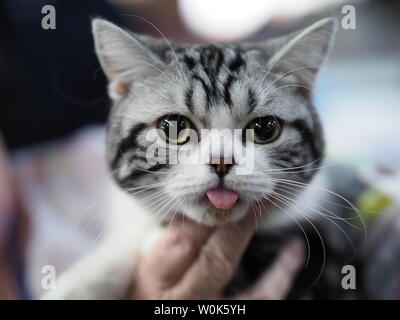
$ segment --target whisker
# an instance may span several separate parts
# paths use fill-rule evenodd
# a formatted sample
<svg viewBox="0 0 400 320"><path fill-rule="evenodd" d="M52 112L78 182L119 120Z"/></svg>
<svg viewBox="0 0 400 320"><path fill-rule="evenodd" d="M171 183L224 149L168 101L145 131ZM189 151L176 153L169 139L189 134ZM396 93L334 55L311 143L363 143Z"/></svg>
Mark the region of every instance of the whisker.
<svg viewBox="0 0 400 320"><path fill-rule="evenodd" d="M147 191L161 185L161 183L159 184L154 184L146 185L139 187L128 189L122 189L125 191L130 195L135 195L139 193ZM86 224L81 227L82 230L87 230L87 228L96 221L101 214L104 214L105 210L99 210L97 213L92 216L90 220ZM78 226L83 217L86 216L90 209L94 207L99 201L96 201L90 205L79 218L76 222L76 226ZM131 192L127 192L127 190L135 190L140 189L140 188L144 189L139 191L130 193Z"/></svg>
<svg viewBox="0 0 400 320"><path fill-rule="evenodd" d="M75 222L74 223L74 227L78 227L80 225L81 221L95 205L99 203L99 200L97 200L92 203L88 205L82 213L77 217ZM95 178L93 181L93 183L102 183L107 180L110 179L110 174L112 174L118 170L112 170L114 171L109 171L104 174L100 176Z"/></svg>
<svg viewBox="0 0 400 320"><path fill-rule="evenodd" d="M308 266L310 260L311 250L309 239L302 225L298 222L296 218L295 218L285 209L270 199L270 197L271 197L277 200L274 195L269 195L268 197L264 197L264 199L265 199L271 203L276 207L279 209L288 216L298 225L302 232L305 238L307 247L307 256L305 264L305 266Z"/></svg>
<svg viewBox="0 0 400 320"><path fill-rule="evenodd" d="M185 75L185 73L184 73L178 57L170 42L161 31L160 29L155 26L152 22L145 18L134 14L120 14L124 16L134 17L141 20L145 22L154 28L165 40L168 46L172 52L175 58L182 75Z"/></svg>
<svg viewBox="0 0 400 320"><path fill-rule="evenodd" d="M151 183L153 184L149 184L135 187L129 188L122 188L123 190L124 191L129 193L129 192L131 191L143 189L149 188L150 189L154 187L162 186L168 184L166 183ZM136 193L131 193L129 194L134 194Z"/></svg>
<svg viewBox="0 0 400 320"><path fill-rule="evenodd" d="M160 214L166 208L170 205L174 203L172 202L176 200L169 195L167 195L166 199L160 204L152 210L156 210L157 207L156 215ZM160 216L157 222L158 223L162 222L169 212L171 208L165 212L165 213Z"/></svg>
<svg viewBox="0 0 400 320"><path fill-rule="evenodd" d="M273 172L279 174L288 174L297 173L308 172L317 171L321 169L328 168L341 165L344 163L335 163L333 164L329 164L322 166L300 170L292 170L296 168L296 167L280 169L264 170L259 171L262 172Z"/></svg>
<svg viewBox="0 0 400 320"><path fill-rule="evenodd" d="M317 203L314 201L309 200L311 199L307 199L307 201L323 210L327 212L332 219L338 220L342 221L346 223L350 226L360 231L362 231L363 230L353 224L350 223L349 220L354 220L354 218L345 218L341 217L327 209L321 206ZM297 190L290 186L284 185L280 185L282 186L276 186L275 189L279 190L297 197L298 194L294 192L289 191L292 190Z"/></svg>
<svg viewBox="0 0 400 320"><path fill-rule="evenodd" d="M289 185L302 187L303 188L313 188L322 191L327 192L341 199L351 206L351 207L356 213L360 220L362 224L365 237L364 238L364 242L366 245L367 239L367 228L365 220L360 211L348 200L339 194L335 192L328 189L318 187L311 184L302 183L302 182L295 181L284 179L273 179L273 181L278 182Z"/></svg>
<svg viewBox="0 0 400 320"><path fill-rule="evenodd" d="M131 164L129 165L137 170L144 172L155 174L167 174L171 172L166 171L152 171L137 167L137 166Z"/></svg>
<svg viewBox="0 0 400 320"><path fill-rule="evenodd" d="M165 78L168 78L168 76L160 69L154 65L148 62L140 60L136 60L136 62L144 64L149 66L153 68L157 71L161 73Z"/></svg>
<svg viewBox="0 0 400 320"><path fill-rule="evenodd" d="M310 92L314 92L314 89L310 87L304 85L296 84L291 84L287 85L284 85L277 88L276 88L267 94L272 94L272 93L281 89L293 87L303 88L309 90Z"/></svg>
<svg viewBox="0 0 400 320"><path fill-rule="evenodd" d="M289 168L278 169L264 170L259 171L261 172L275 172L290 171L296 169L300 169L304 168L308 166L310 166L318 162L322 159L323 155L322 154L315 159L313 161L300 166L297 166Z"/></svg>
<svg viewBox="0 0 400 320"><path fill-rule="evenodd" d="M300 214L312 227L316 232L321 242L323 253L323 260L322 264L321 269L317 277L310 287L310 288L314 287L322 275L323 271L325 267L326 261L326 249L322 236L316 227L312 222L311 220L306 217L308 216L302 215L300 212ZM277 200L285 204L287 204L291 205L290 203L283 199L283 200L279 197L281 196L273 195L269 195L275 198ZM293 208L298 210L298 208L295 207Z"/></svg>
<svg viewBox="0 0 400 320"><path fill-rule="evenodd" d="M179 204L174 211L174 212L170 221L169 225L170 227L177 213L179 212L186 200L186 197L184 197L179 203Z"/></svg>
<svg viewBox="0 0 400 320"><path fill-rule="evenodd" d="M275 84L277 82L288 75L294 72L305 69L316 69L319 67L317 66L305 66L297 68L296 68L289 71L283 74L272 82L272 83L268 85L265 91L268 93L269 88Z"/></svg>
<svg viewBox="0 0 400 320"><path fill-rule="evenodd" d="M274 57L275 61L272 61L272 63L264 76L260 82L261 83L267 78L275 66L277 65L287 52L288 52L294 47L288 45L284 50L279 52L277 56Z"/></svg>
<svg viewBox="0 0 400 320"><path fill-rule="evenodd" d="M257 218L256 209L253 203L253 201L250 201L250 204L252 208L253 214L255 218L256 230L258 229L258 225ZM255 196L253 195L251 195L252 197L255 201L257 200Z"/></svg>
<svg viewBox="0 0 400 320"><path fill-rule="evenodd" d="M320 216L321 216L326 219L330 222L341 231L350 244L352 248L354 254L353 257L356 255L357 251L353 241L351 239L345 231L341 226L326 215L325 215L319 211L311 207L308 207L308 208ZM284 199L285 199L289 202L290 201L292 207L295 207L295 205L294 205L297 201L276 192L272 192L272 193L280 196ZM308 215L302 210L301 210L305 217L306 216Z"/></svg>

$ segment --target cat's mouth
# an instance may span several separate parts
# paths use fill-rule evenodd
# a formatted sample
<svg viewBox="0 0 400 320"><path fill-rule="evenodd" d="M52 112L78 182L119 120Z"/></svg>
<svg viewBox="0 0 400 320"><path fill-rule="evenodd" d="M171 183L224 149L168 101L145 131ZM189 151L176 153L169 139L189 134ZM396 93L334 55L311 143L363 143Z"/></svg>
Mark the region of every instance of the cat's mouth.
<svg viewBox="0 0 400 320"><path fill-rule="evenodd" d="M216 189L211 189L206 192L206 195L209 201L216 209L223 210L229 210L235 205L239 198L239 197L238 193L232 190L224 188L220 188Z"/></svg>
<svg viewBox="0 0 400 320"><path fill-rule="evenodd" d="M248 210L249 203L246 198L246 195L241 193L240 190L237 191L224 186L219 185L219 186L208 187L199 192L193 194L193 197L186 197L187 201L191 198L191 201L187 203L186 215L203 224L211 226L217 226L236 221L244 216Z"/></svg>

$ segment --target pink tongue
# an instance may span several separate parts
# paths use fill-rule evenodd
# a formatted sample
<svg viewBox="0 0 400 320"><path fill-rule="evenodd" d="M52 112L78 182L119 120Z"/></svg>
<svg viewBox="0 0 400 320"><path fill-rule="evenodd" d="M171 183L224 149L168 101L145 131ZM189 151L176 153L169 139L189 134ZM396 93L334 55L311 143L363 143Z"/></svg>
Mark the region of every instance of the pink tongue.
<svg viewBox="0 0 400 320"><path fill-rule="evenodd" d="M216 208L223 209L229 209L233 207L236 202L238 198L238 194L234 191L225 189L212 189L214 190L210 190L206 193L209 200Z"/></svg>

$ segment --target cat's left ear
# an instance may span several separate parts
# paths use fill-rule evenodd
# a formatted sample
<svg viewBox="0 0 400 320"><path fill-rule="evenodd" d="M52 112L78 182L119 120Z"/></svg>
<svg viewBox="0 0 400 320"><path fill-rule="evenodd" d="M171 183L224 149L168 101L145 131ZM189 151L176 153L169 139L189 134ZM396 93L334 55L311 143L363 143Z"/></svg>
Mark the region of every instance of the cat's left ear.
<svg viewBox="0 0 400 320"><path fill-rule="evenodd" d="M329 52L332 45L334 35L337 28L337 23L335 19L331 18L326 18L315 23L305 29L286 36L270 40L266 44L268 51L272 53L272 57L268 61L267 69L272 71L275 68L282 70L286 73L291 75L295 82L294 84L304 88L313 88L316 75L321 66L324 62Z"/></svg>
<svg viewBox="0 0 400 320"><path fill-rule="evenodd" d="M151 45L157 45L157 40L150 39L150 37L134 35L127 32L112 23L102 19L97 19L92 20L92 27L95 43L95 49L101 65L109 81L109 94L112 99L117 100L124 96L133 82L149 75L158 73L164 64Z"/></svg>

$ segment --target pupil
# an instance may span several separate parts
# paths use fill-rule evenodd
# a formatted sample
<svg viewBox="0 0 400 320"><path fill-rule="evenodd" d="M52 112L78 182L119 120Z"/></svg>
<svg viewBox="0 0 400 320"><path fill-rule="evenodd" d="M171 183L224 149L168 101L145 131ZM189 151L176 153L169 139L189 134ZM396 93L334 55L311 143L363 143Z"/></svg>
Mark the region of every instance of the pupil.
<svg viewBox="0 0 400 320"><path fill-rule="evenodd" d="M179 137L179 133L186 128L185 120L180 116L170 116L163 121L162 128L168 137L172 138L176 138L175 139Z"/></svg>
<svg viewBox="0 0 400 320"><path fill-rule="evenodd" d="M273 130L275 126L275 119L267 118L262 118L257 122L256 122L254 126L255 134L259 137L265 139L270 137L273 132Z"/></svg>

